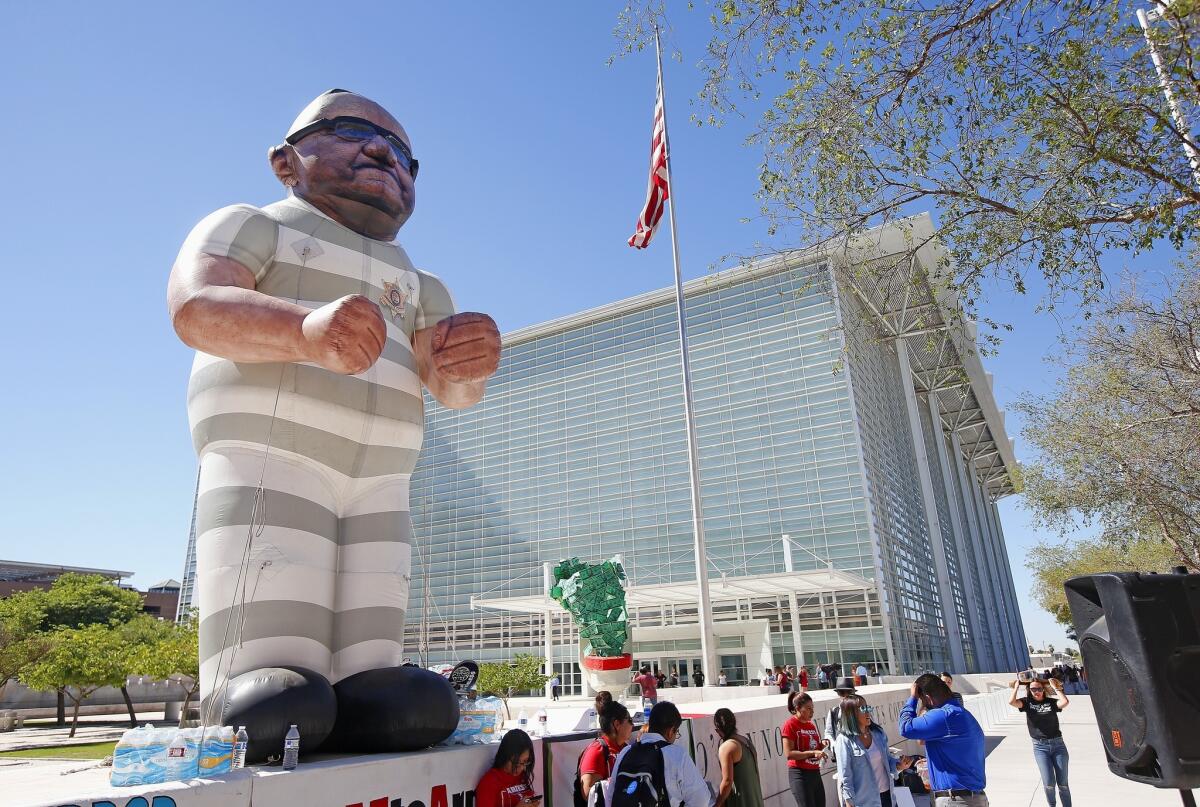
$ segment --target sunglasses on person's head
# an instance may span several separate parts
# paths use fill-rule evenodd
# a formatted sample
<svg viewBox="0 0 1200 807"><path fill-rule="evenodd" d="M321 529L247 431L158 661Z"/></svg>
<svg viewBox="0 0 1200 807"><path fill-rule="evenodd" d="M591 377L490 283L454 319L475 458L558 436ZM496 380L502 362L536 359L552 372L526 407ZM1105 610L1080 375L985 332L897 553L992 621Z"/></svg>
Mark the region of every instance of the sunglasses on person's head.
<svg viewBox="0 0 1200 807"><path fill-rule="evenodd" d="M419 163L413 156L407 144L396 134L368 120L352 116L339 116L331 119L319 119L301 128L285 138L285 142L293 146L306 136L321 130L331 129L336 137L353 142L367 142L380 135L387 142L401 167L415 180L418 173Z"/></svg>

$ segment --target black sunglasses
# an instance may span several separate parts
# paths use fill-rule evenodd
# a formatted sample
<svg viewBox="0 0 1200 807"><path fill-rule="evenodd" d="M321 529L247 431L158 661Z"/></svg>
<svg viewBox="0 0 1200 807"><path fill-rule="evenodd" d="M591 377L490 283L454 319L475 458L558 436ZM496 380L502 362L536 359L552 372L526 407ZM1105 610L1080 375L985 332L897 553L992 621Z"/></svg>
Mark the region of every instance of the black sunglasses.
<svg viewBox="0 0 1200 807"><path fill-rule="evenodd" d="M409 174L414 181L418 175L419 164L412 154L407 144L396 134L368 120L352 116L339 116L331 119L319 119L301 128L284 139L287 144L294 145L305 137L315 132L331 128L335 135L345 140L355 142L365 142L381 135L392 150L398 162Z"/></svg>

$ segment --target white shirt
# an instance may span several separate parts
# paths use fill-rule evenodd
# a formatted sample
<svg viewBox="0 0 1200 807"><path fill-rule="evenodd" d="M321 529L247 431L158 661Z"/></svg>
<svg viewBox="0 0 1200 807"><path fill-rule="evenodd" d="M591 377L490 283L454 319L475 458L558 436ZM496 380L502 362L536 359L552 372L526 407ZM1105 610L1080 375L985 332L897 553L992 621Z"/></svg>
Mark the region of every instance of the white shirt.
<svg viewBox="0 0 1200 807"><path fill-rule="evenodd" d="M886 757L887 751L876 738L870 749L867 749L867 757L875 776L877 786L880 793L890 791L890 779Z"/></svg>
<svg viewBox="0 0 1200 807"><path fill-rule="evenodd" d="M684 749L677 745L671 744L661 748L664 759L664 775L670 807L710 807L714 802L708 785L695 763ZM612 804L612 789L624 757L632 744L622 749L612 766L613 773L605 783L605 804ZM651 743L665 740L659 733L648 732L640 738L639 743Z"/></svg>

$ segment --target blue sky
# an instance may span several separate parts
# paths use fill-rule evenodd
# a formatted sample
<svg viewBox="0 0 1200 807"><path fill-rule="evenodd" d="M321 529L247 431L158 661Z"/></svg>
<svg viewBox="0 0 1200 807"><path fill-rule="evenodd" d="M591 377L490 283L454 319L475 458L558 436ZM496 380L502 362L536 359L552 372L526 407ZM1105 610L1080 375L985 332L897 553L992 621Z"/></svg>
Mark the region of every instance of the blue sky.
<svg viewBox="0 0 1200 807"><path fill-rule="evenodd" d="M268 203L282 196L265 158L299 110L317 93L338 85L378 99L405 124L422 165L417 212L399 236L416 263L446 278L461 309L489 311L506 331L670 284L672 267L665 235L645 253L624 246L644 197L654 85L653 54L643 53L605 65L617 46L612 30L620 4L539 2L520 4L376 4L345 6L312 3L98 4L46 2L8 5L0 68L9 123L0 129L0 148L8 157L0 214L7 288L0 355L7 380L0 401L0 558L131 569L137 586L181 575L196 467L183 404L192 353L174 337L165 312L165 283L174 255L191 226L210 211L233 202ZM751 251L765 236L762 224L740 222L755 215L758 154L743 146L744 125L695 129L687 118L702 76L694 68L708 35L706 13L678 9L672 40L685 58L666 67L681 252L687 278L705 274L727 254ZM995 393L1002 407L1023 392L1045 390L1053 375L1039 360L1053 349L1060 323L1032 312L1036 301L997 291L987 296L987 314L1018 326L986 365L996 376ZM1024 597L1030 581L1022 559L1035 537L1015 497L1000 505L1029 638L1064 644L1063 631ZM1009 434L1019 435L1019 420L1010 412Z"/></svg>

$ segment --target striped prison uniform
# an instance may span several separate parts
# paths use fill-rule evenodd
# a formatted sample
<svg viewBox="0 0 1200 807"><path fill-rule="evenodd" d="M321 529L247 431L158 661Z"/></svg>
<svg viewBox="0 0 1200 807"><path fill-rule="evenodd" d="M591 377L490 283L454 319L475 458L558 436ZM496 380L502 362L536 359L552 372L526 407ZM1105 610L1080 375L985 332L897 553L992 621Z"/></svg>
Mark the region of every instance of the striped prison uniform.
<svg viewBox="0 0 1200 807"><path fill-rule="evenodd" d="M414 268L401 246L365 238L329 218L299 198L292 197L263 208L235 204L209 215L190 233L179 259L198 253L232 258L253 272L257 291L313 308L355 292L379 303L387 288L405 296L403 316L381 304L388 338L380 359L364 374L342 376L310 363L240 363L197 352L187 393L189 422L200 465L196 523L202 697L229 677L266 666L297 665L319 672L334 682L360 671L401 664L404 616L409 591L412 527L409 510L409 483L423 440L423 397L411 341L414 332L455 313L449 293L439 278ZM251 529L251 516L261 474L264 494L245 574L244 595L237 594L237 580Z"/></svg>

